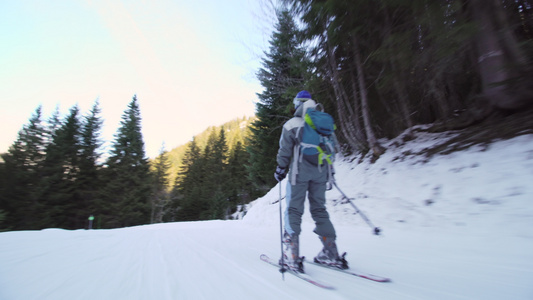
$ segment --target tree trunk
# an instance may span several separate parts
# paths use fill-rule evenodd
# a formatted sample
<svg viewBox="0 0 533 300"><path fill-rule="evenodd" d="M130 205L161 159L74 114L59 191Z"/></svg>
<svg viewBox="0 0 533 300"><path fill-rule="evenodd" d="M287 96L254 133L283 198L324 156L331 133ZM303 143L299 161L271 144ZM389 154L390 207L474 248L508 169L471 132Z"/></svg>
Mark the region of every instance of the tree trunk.
<svg viewBox="0 0 533 300"><path fill-rule="evenodd" d="M353 107L352 117L352 121L355 127L356 133L355 138L362 144L366 146L364 132L362 129L360 122L361 110L360 100L359 99L357 85L357 79L355 75L355 71L351 68L350 73L353 99L352 103ZM369 148L365 146L366 150Z"/></svg>
<svg viewBox="0 0 533 300"><path fill-rule="evenodd" d="M435 117L438 119L445 119L450 116L451 110L449 105L448 100L444 92L446 85L441 80L442 72L438 75L434 73L432 79L429 80L428 85L430 94L434 97L438 110Z"/></svg>
<svg viewBox="0 0 533 300"><path fill-rule="evenodd" d="M360 94L361 96L361 108L363 117L364 125L368 143L373 152L374 158L376 159L380 157L385 151L384 147L380 145L375 136L371 123L369 110L368 103L367 91L363 69L356 36L352 35L353 47L355 63L356 67Z"/></svg>
<svg viewBox="0 0 533 300"><path fill-rule="evenodd" d="M525 68L523 57L520 53L517 40L507 28L501 28L497 25L503 25L506 23L501 4L496 0L470 0L470 9L473 18L480 28L475 38L475 44L477 49L479 74L482 82L482 94L492 108L516 110L532 104L533 98L531 88L527 85L531 83L520 79L519 75ZM499 34L503 31L503 35ZM512 70L509 66L513 66Z"/></svg>

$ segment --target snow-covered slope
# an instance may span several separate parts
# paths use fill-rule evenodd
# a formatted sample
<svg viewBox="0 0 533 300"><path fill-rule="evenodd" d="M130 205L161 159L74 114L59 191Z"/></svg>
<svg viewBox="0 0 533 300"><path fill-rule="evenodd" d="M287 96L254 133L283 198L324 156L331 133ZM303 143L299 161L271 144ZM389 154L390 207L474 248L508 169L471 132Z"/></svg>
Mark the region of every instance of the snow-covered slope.
<svg viewBox="0 0 533 300"><path fill-rule="evenodd" d="M327 193L329 212L337 230L339 249L348 252L347 258L352 268L392 278L392 283L378 283L307 265L306 270L311 276L336 286L334 291L319 289L286 273L284 282L277 270L259 260L259 254L265 253L275 258L279 257L279 186L249 205L247 213L243 220L173 223L109 230L73 231L54 229L35 231L0 233L0 300L59 299L350 299L533 299L533 135L527 135L447 155L438 155L430 159L407 155L444 140L446 135L417 133L418 138L400 147L395 141L386 142L389 150L374 164L365 160L357 165L358 157L338 159L336 176L339 186L384 234L374 236L371 229L354 211L350 204L342 203L340 194L336 189ZM320 243L313 233L313 223L308 212L304 216L301 253L311 259L320 249Z"/></svg>

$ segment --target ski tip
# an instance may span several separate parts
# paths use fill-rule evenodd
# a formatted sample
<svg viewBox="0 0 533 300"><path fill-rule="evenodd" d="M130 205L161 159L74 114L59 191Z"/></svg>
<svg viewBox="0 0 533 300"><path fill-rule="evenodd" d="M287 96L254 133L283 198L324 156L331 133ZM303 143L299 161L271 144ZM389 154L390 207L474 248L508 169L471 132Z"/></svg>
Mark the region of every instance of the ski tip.
<svg viewBox="0 0 533 300"><path fill-rule="evenodd" d="M358 276L361 277L377 282L384 283L388 283L393 281L389 278L378 276L369 274L367 275Z"/></svg>
<svg viewBox="0 0 533 300"><path fill-rule="evenodd" d="M332 286L323 285L318 287L328 290L335 290L336 288Z"/></svg>

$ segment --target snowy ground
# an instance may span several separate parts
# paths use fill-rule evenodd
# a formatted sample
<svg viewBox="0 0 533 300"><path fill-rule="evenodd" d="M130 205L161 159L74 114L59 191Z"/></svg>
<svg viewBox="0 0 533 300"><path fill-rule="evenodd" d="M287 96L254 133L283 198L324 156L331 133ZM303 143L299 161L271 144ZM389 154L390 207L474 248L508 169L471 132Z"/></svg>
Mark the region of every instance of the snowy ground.
<svg viewBox="0 0 533 300"><path fill-rule="evenodd" d="M335 190L328 192L328 209L337 230L339 250L348 252L348 260L352 268L392 278L392 283L378 283L309 265L305 267L310 276L335 285L335 290L322 290L286 273L284 282L278 270L258 260L264 252L275 258L279 257L279 203L274 203L279 196L278 186L262 198L252 202L244 220L173 223L109 230L83 230L69 231L57 229L0 233L0 300L61 299L344 299L533 299L533 147L533 134L449 155L439 155L428 161L421 157L403 155L442 141L443 135L419 133L417 139L402 146L393 146L393 141L386 143L390 149L375 163L341 160L337 162L337 182L341 188L384 234L374 236L371 229L349 204L341 203L340 193ZM301 253L311 259L320 249L320 243L312 232L314 224L307 212L304 216Z"/></svg>

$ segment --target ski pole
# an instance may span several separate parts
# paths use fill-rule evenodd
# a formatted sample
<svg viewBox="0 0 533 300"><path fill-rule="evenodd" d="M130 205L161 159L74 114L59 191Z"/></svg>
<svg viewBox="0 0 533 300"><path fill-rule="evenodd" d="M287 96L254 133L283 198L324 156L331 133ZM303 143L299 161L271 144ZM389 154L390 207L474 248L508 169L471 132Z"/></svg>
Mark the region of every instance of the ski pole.
<svg viewBox="0 0 533 300"><path fill-rule="evenodd" d="M375 227L372 223L366 216L366 215L361 212L355 205L351 200L351 199L347 197L341 189L337 185L335 180L333 180L333 183L334 185L339 191L341 193L343 197L343 199L346 199L352 206L356 211L356 213L360 214L361 216L368 225L373 228L373 232L375 235L379 235L381 231L381 229L377 227Z"/></svg>
<svg viewBox="0 0 533 300"><path fill-rule="evenodd" d="M282 211L282 206L281 202L282 198L281 192L282 193L281 181L277 184L279 184L279 208L280 228L280 234L281 254L281 267L279 271L282 273L282 278L284 281L284 274L286 271L284 262L283 245L283 240Z"/></svg>

